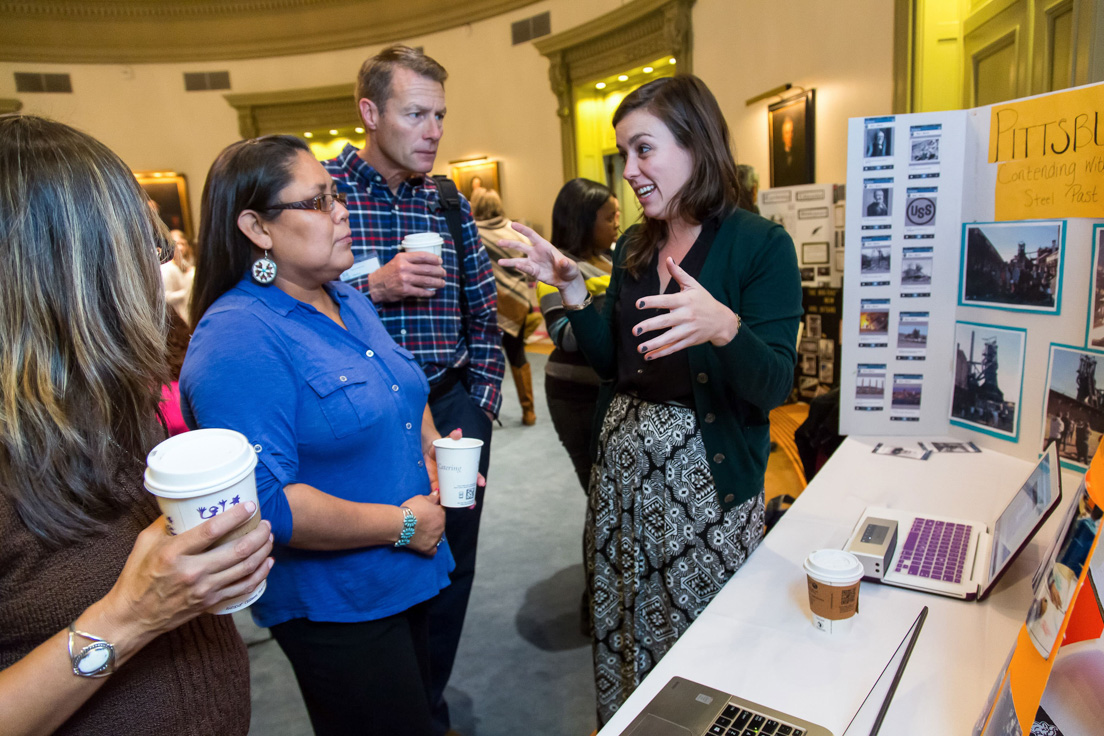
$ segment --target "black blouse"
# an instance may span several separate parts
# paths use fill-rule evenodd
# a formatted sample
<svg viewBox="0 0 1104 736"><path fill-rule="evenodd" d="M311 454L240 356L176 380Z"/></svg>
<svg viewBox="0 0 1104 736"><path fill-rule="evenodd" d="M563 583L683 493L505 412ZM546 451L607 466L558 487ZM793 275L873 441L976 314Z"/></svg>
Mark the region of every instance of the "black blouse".
<svg viewBox="0 0 1104 736"><path fill-rule="evenodd" d="M667 330L652 331L639 336L632 335L632 330L642 321L666 313L666 310L654 309L639 310L635 302L644 297L659 294L658 249L647 268L637 279L626 272L614 313L614 334L616 338L618 369L616 391L630 394L651 402L674 403L693 406L693 398L689 363L686 349L647 362L638 350L639 345L655 338ZM698 279L720 225L715 219L703 223L699 236L678 265L693 278ZM675 279L671 278L663 294L677 294L681 288Z"/></svg>

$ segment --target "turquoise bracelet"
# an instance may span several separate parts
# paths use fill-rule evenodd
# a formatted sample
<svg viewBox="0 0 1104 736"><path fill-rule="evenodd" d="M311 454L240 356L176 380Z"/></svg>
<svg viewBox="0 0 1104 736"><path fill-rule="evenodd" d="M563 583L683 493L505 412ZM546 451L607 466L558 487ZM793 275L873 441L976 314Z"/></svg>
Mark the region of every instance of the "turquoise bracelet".
<svg viewBox="0 0 1104 736"><path fill-rule="evenodd" d="M393 545L396 547L402 547L408 545L414 536L417 520L413 512L407 507L403 506L401 509L404 515L403 522L403 526L398 541Z"/></svg>

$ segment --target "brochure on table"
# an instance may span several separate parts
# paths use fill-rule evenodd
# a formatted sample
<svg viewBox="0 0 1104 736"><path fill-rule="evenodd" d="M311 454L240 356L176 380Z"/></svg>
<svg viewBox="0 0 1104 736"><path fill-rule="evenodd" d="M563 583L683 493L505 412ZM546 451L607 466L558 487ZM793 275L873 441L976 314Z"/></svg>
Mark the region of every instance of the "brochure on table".
<svg viewBox="0 0 1104 736"><path fill-rule="evenodd" d="M1010 455L1035 460L1048 438L1059 441L1063 465L1084 470L1104 431L1104 226L1104 200L1104 84L970 110L852 119L849 124L844 307L842 342L840 433L862 435L952 435ZM891 146L870 146L879 133ZM1099 295L1089 298L1100 280Z"/></svg>

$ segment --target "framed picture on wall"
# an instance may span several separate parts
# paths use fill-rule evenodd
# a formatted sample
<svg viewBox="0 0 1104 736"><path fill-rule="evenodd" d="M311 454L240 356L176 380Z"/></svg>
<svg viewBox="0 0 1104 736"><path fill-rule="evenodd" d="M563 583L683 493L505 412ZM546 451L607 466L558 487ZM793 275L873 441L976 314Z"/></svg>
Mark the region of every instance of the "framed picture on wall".
<svg viewBox="0 0 1104 736"><path fill-rule="evenodd" d="M770 187L776 187L815 183L815 90L808 90L803 93L772 104L768 108L768 125L770 156Z"/></svg>
<svg viewBox="0 0 1104 736"><path fill-rule="evenodd" d="M460 191L466 198L470 199L475 190L480 188L493 189L501 195L499 162L495 159L481 163L452 166L450 173L450 177L455 183Z"/></svg>
<svg viewBox="0 0 1104 736"><path fill-rule="evenodd" d="M181 230L189 240L194 237L189 209L186 176L172 172L133 172L138 182L152 202L156 205L155 209L165 224L172 230Z"/></svg>

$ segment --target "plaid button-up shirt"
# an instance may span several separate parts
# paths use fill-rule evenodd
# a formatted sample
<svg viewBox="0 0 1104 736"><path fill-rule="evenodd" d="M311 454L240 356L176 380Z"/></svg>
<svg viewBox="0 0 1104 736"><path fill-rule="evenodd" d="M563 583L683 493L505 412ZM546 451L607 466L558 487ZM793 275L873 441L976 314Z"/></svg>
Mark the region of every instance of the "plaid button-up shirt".
<svg viewBox="0 0 1104 736"><path fill-rule="evenodd" d="M381 318L393 339L416 356L431 385L440 380L448 368L462 369L469 393L480 406L497 417L501 403L501 383L504 371L500 331L497 324L496 287L491 264L471 214L469 202L461 196L464 241L462 251L456 247L440 205L436 184L428 177L414 177L402 182L397 193L392 193L383 177L357 155L358 149L348 144L339 156L322 163L337 184L338 191L346 193L352 233L352 249L357 259L377 257L381 267L397 255L403 237L411 233L432 231L442 235L446 286L430 298L407 298L397 302L376 304ZM347 281L368 295L368 279L367 274Z"/></svg>

